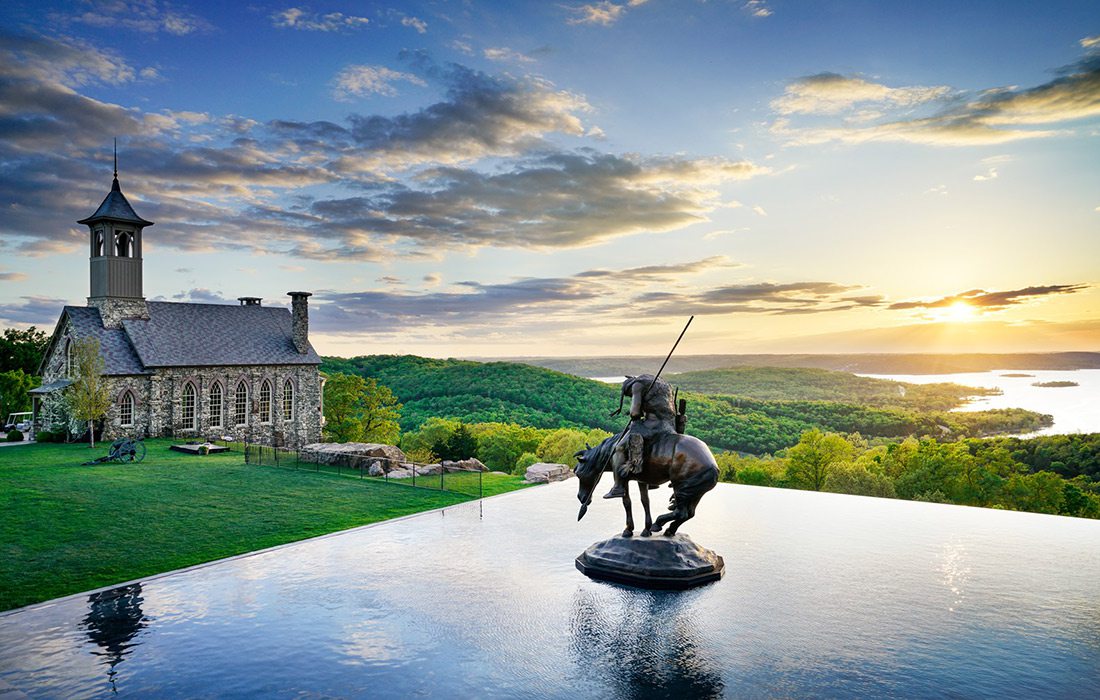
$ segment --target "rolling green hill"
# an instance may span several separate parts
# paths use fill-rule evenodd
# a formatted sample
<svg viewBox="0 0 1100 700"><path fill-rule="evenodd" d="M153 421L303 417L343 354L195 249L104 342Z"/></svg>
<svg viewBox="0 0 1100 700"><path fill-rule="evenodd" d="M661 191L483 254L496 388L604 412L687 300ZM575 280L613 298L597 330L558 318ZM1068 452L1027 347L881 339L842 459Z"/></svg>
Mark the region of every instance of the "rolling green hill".
<svg viewBox="0 0 1100 700"><path fill-rule="evenodd" d="M918 409L900 397L891 405L891 393L899 395L897 383L865 379L842 373L803 374L801 369L765 369L746 374L761 397L721 396L681 390L681 396L688 399L688 431L716 448L761 454L773 452L797 443L802 432L811 428L860 433L869 437L900 437L908 435L973 436L997 432L1021 432L1043 425L1042 415L1017 409L962 414ZM370 377L389 387L403 404L401 423L402 431L414 431L430 417L454 418L466 423L511 423L542 428L598 428L615 433L625 425L626 417L609 415L618 405L618 387L524 364L433 359L414 356L375 355L352 358L325 358L321 371L352 373ZM959 396L976 392L953 385L940 385L953 388L930 392L922 401L924 406L957 406ZM824 396L844 398L844 402L813 400L812 391ZM684 374L671 378L678 386ZM908 396L911 385L902 386Z"/></svg>
<svg viewBox="0 0 1100 700"><path fill-rule="evenodd" d="M914 384L857 376L850 373L823 369L778 367L736 367L723 369L695 371L675 375L669 379L682 388L702 393L738 396L768 401L831 401L873 406L910 408L923 411L945 411L960 405L966 396L998 394L999 390L968 387L952 383Z"/></svg>

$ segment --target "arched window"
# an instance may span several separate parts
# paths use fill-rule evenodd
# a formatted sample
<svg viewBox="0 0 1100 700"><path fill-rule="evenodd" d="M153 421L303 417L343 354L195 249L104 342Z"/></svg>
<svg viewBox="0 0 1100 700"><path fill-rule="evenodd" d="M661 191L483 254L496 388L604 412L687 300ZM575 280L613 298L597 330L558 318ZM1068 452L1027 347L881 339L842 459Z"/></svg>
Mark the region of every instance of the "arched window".
<svg viewBox="0 0 1100 700"><path fill-rule="evenodd" d="M197 428L196 398L197 392L193 383L189 382L184 385L181 401L181 428L193 430Z"/></svg>
<svg viewBox="0 0 1100 700"><path fill-rule="evenodd" d="M209 392L209 398L210 426L213 428L220 428L223 424L223 390L220 382L215 381L211 386Z"/></svg>
<svg viewBox="0 0 1100 700"><path fill-rule="evenodd" d="M73 374L72 341L71 338L66 340L64 355L64 372L66 376L72 378Z"/></svg>
<svg viewBox="0 0 1100 700"><path fill-rule="evenodd" d="M93 251L93 257L100 257L104 255L104 239L102 230L97 229L94 234Z"/></svg>
<svg viewBox="0 0 1100 700"><path fill-rule="evenodd" d="M265 379L261 385L259 393L259 414L261 422L267 423L272 421L272 389L271 382Z"/></svg>
<svg viewBox="0 0 1100 700"><path fill-rule="evenodd" d="M237 384L234 406L234 421L235 425L244 425L247 423L248 411L248 392L246 382L243 380Z"/></svg>
<svg viewBox="0 0 1100 700"><path fill-rule="evenodd" d="M116 255L119 257L130 257L131 249L131 237L129 233L125 232L118 232L116 235Z"/></svg>
<svg viewBox="0 0 1100 700"><path fill-rule="evenodd" d="M291 380L287 379L284 384L283 389L282 412L283 420L288 421L293 420L294 414L294 387Z"/></svg>
<svg viewBox="0 0 1100 700"><path fill-rule="evenodd" d="M134 421L135 398L132 391L126 390L121 399L119 410L120 425L125 427L132 426Z"/></svg>

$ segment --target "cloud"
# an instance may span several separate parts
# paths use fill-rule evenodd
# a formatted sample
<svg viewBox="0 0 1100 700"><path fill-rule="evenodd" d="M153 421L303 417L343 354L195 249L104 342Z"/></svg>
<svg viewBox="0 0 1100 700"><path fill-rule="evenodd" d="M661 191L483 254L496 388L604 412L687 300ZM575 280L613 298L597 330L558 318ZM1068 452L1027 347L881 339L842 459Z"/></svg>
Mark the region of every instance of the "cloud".
<svg viewBox="0 0 1100 700"><path fill-rule="evenodd" d="M1083 38L1079 41L1080 47L1087 49L1094 49L1100 47L1100 35Z"/></svg>
<svg viewBox="0 0 1100 700"><path fill-rule="evenodd" d="M742 7L744 11L748 12L751 16L761 18L769 17L773 14L772 10L768 8L764 0L747 0Z"/></svg>
<svg viewBox="0 0 1100 700"><path fill-rule="evenodd" d="M335 32L358 29L366 26L369 22L368 18L360 16L348 15L338 12L323 14L315 13L303 8L292 7L273 13L270 17L275 27L309 31Z"/></svg>
<svg viewBox="0 0 1100 700"><path fill-rule="evenodd" d="M682 314L708 315L738 313L756 313L776 315L807 314L840 311L861 307L882 305L883 299L876 295L851 295L846 293L862 288L857 285L846 285L829 282L795 282L791 283L761 283L728 285L697 292L657 291L641 294L632 301L633 306L649 317Z"/></svg>
<svg viewBox="0 0 1100 700"><path fill-rule="evenodd" d="M588 24L610 26L619 20L625 13L627 9L645 4L646 0L629 0L624 3L617 3L604 0L599 2L565 8L575 16L566 20L570 25Z"/></svg>
<svg viewBox="0 0 1100 700"><path fill-rule="evenodd" d="M0 320L10 324L30 324L52 328L57 319L61 307L67 304L67 300L38 296L21 296L21 302L13 304L0 304Z"/></svg>
<svg viewBox="0 0 1100 700"><path fill-rule="evenodd" d="M487 59L495 61L499 61L519 63L533 63L534 59L527 55L507 47L498 47L494 48L485 48L482 55Z"/></svg>
<svg viewBox="0 0 1100 700"><path fill-rule="evenodd" d="M74 250L85 242L85 232L73 222L91 212L110 182L110 142L102 134L120 135L121 185L138 212L159 224L146 243L190 252L233 251L347 261L384 260L397 256L438 257L447 251L492 246L536 249L577 248L636 233L660 233L707 221L712 212L732 205L721 190L728 184L769 172L752 162L726 159L603 153L590 148L562 147L557 139L585 139L590 130L582 119L590 108L585 99L541 79L487 74L457 65L438 66L419 54L406 55L424 81L444 86L444 97L422 109L390 116L351 114L345 122L256 121L243 116L182 111L153 113L91 99L79 93L81 83L131 79L132 69L112 54L85 45L23 35L0 45L0 161L19 165L19 178L0 178L0 200L11 203L0 223L0 233L9 253L32 256ZM381 89L377 81L394 77L374 67L354 89Z"/></svg>
<svg viewBox="0 0 1100 700"><path fill-rule="evenodd" d="M781 115L804 114L836 114L849 109L856 105L867 102L906 107L942 99L952 93L948 87L909 87L893 88L854 76L845 76L834 73L820 73L795 80L787 86L782 97L772 101L771 108Z"/></svg>
<svg viewBox="0 0 1100 700"><path fill-rule="evenodd" d="M333 82L333 95L335 99L345 101L357 96L361 97L376 94L387 96L393 96L398 93L391 83L398 81L405 81L420 86L425 86L426 82L414 74L392 70L384 66L350 65L339 72Z"/></svg>
<svg viewBox="0 0 1100 700"><path fill-rule="evenodd" d="M794 144L813 144L833 141L853 144L880 141L952 146L1000 144L1024 139L1044 138L1062 134L1067 123L1100 115L1100 54L1091 51L1085 58L1058 71L1058 77L1032 88L998 87L944 101L938 112L925 116L909 116L898 111L930 103L947 96L944 88L888 88L853 77L823 74L795 81L772 106L781 117L772 122L772 132ZM877 122L865 125L857 123L826 127L793 124L788 117L795 114L833 114L874 96L881 94L880 102L890 107Z"/></svg>
<svg viewBox="0 0 1100 700"><path fill-rule="evenodd" d="M994 167L990 167L987 172L988 173L975 175L973 178L974 181L986 181L998 178L998 170Z"/></svg>
<svg viewBox="0 0 1100 700"><path fill-rule="evenodd" d="M963 303L980 311L998 311L1011 306L1028 303L1052 295L1072 294L1090 288L1087 284L1033 286L1010 291L990 292L980 289L971 290L954 295L928 301L922 300L891 303L888 308L892 310L926 309L950 307L956 304Z"/></svg>
<svg viewBox="0 0 1100 700"><path fill-rule="evenodd" d="M700 260L629 268L588 270L570 276L541 278L526 277L498 283L462 282L445 291L414 291L374 290L346 293L318 292L316 308L311 310L311 326L323 332L345 333L419 327L487 329L506 323L511 327L517 324L542 323L550 319L565 326L578 326L577 317L602 318L626 305L635 291L651 284L663 285L708 270L736 266L723 255ZM423 278L428 287L439 283L439 275L434 273ZM377 281L391 286L402 281L385 276Z"/></svg>
<svg viewBox="0 0 1100 700"><path fill-rule="evenodd" d="M154 34L162 32L178 36L183 36L193 33L213 29L209 22L194 14L177 8L169 3L156 0L88 0L85 4L91 5L88 10L79 14L54 14L50 18L61 23L73 22L100 28L116 29L120 28L150 34Z"/></svg>
<svg viewBox="0 0 1100 700"><path fill-rule="evenodd" d="M756 205L752 207L752 211L759 216L767 217L768 215L765 209L762 206Z"/></svg>
<svg viewBox="0 0 1100 700"><path fill-rule="evenodd" d="M578 273L575 277L582 279L596 279L619 282L632 281L656 282L699 273L711 269L728 269L740 267L740 263L733 262L726 256L713 256L704 259L682 263L644 266L619 270L595 269Z"/></svg>
<svg viewBox="0 0 1100 700"><path fill-rule="evenodd" d="M28 275L22 272L0 271L0 281L22 281L28 279Z"/></svg>
<svg viewBox="0 0 1100 700"><path fill-rule="evenodd" d="M425 34L427 31L427 23L419 18L412 16L401 17L401 22L402 26L414 28L419 34Z"/></svg>
<svg viewBox="0 0 1100 700"><path fill-rule="evenodd" d="M357 197L315 201L308 213L325 224L318 226L316 241L336 237L342 240L312 253L335 257L345 254L345 247L374 236L400 238L423 250L487 246L545 249L581 247L640 232L665 232L707 220L707 215L722 205L716 185L757 175L767 171L746 161L715 159L651 158L614 156L585 149L578 152L553 153L524 159L508 170L492 173L445 167L423 173L417 190L401 184L380 188L376 193Z"/></svg>

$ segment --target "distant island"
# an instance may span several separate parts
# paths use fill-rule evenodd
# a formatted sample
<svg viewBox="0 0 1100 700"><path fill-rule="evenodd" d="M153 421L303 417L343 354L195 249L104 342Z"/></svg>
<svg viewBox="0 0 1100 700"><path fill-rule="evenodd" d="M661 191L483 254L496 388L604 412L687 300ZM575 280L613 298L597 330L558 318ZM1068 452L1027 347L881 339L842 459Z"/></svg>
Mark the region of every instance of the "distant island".
<svg viewBox="0 0 1100 700"><path fill-rule="evenodd" d="M1006 373L999 376L1006 378L1026 378L1032 377L1036 376L1032 374L1020 373Z"/></svg>
<svg viewBox="0 0 1100 700"><path fill-rule="evenodd" d="M1052 388L1075 387L1080 385L1076 382L1070 381L1049 381L1045 382L1037 382L1032 384L1032 386L1046 388Z"/></svg>
<svg viewBox="0 0 1100 700"><path fill-rule="evenodd" d="M1054 353L933 354L733 354L674 355L664 372L673 373L731 368L740 366L817 368L861 374L942 374L991 371L1007 368L1026 370L1059 370L1100 369L1100 352L1058 352ZM500 361L524 363L583 377L601 377L625 374L653 373L662 363L664 356L534 357L468 358L477 361L487 362Z"/></svg>

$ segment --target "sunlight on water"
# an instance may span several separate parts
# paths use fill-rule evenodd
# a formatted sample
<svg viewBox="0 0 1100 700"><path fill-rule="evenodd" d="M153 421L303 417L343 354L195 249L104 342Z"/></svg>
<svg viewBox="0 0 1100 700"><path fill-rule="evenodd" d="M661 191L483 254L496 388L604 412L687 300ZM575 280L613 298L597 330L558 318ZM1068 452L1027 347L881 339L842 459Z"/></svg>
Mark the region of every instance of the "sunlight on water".
<svg viewBox="0 0 1100 700"><path fill-rule="evenodd" d="M1034 435L1100 432L1100 369L1064 371L1058 370L1006 370L936 375L858 375L917 384L949 382L966 386L1001 389L1002 395L976 397L957 410L964 411L976 411L999 408L1021 408L1052 415L1054 419L1054 426L1033 433ZM1071 381L1079 385L1070 387L1036 387L1036 382Z"/></svg>
<svg viewBox="0 0 1100 700"><path fill-rule="evenodd" d="M1097 697L1100 692L1100 521L932 504L719 484L682 530L726 558L725 579L689 592L650 592L590 581L575 570L573 558L592 542L622 529L622 510L618 502L596 502L584 522L576 523L576 483L565 482L487 500L465 505L333 536L89 596L79 596L0 617L0 681L33 697L337 697L717 697L721 696L934 697ZM670 491L661 488L653 501L662 504Z"/></svg>

